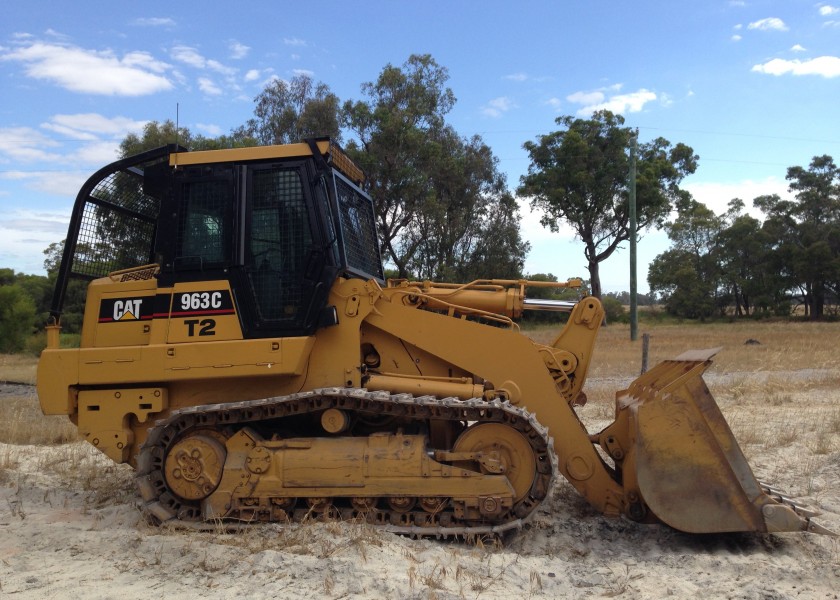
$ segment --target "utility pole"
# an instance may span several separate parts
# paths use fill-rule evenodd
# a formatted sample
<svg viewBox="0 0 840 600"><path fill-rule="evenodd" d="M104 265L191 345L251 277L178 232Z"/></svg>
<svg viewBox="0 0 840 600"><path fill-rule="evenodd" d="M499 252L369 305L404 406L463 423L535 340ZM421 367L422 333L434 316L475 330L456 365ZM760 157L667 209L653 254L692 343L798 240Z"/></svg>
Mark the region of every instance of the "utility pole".
<svg viewBox="0 0 840 600"><path fill-rule="evenodd" d="M632 135L630 151L629 196L629 221L630 255L630 340L635 342L638 337L637 294L637 250L636 246L637 236L636 195L636 159L638 130Z"/></svg>

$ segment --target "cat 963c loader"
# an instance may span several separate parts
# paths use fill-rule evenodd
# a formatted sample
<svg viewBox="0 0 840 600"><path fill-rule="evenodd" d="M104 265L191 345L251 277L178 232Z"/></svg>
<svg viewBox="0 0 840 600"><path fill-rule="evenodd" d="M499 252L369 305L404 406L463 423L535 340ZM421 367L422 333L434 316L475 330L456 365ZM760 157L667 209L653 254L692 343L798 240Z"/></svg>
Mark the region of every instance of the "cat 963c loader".
<svg viewBox="0 0 840 600"><path fill-rule="evenodd" d="M525 298L529 285L580 286L580 280L552 284L488 279L463 285L384 280L371 199L362 190L363 174L333 142L320 139L282 146L191 152L172 145L120 160L96 172L81 189L73 211L56 284L47 346L39 362L37 387L43 413L69 415L85 439L117 463L131 463L145 510L157 521L178 523L295 521L312 514L361 519L403 534L441 536L495 535L523 526L562 475L600 512L644 522L662 522L684 532L821 531L810 512L756 479L701 377L714 351L693 351L653 367L616 396L615 422L599 433L587 433L576 413L604 309L594 296L567 303ZM79 349L59 349L60 316L70 277L89 279ZM566 310L569 320L551 345L537 344L519 332L515 320L525 310Z"/></svg>

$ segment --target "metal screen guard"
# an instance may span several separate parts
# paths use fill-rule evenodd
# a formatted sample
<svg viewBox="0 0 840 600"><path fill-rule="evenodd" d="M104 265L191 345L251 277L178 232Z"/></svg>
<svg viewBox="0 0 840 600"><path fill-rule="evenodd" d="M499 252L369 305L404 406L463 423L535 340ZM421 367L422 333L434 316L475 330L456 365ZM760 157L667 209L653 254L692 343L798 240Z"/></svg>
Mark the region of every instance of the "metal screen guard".
<svg viewBox="0 0 840 600"><path fill-rule="evenodd" d="M373 204L371 199L362 194L358 189L339 173L334 170L336 196L341 243L342 260L350 273L368 279L372 278L384 282L384 274L379 251L379 242L376 234Z"/></svg>
<svg viewBox="0 0 840 600"><path fill-rule="evenodd" d="M168 158L169 154L180 149L177 145L168 145L117 161L99 170L87 180L77 196L73 209L54 291L50 314L53 319L58 319L61 313L68 283L71 277L90 279L104 276L114 271L151 262L153 258L153 247L160 199L143 192L143 168L152 163Z"/></svg>

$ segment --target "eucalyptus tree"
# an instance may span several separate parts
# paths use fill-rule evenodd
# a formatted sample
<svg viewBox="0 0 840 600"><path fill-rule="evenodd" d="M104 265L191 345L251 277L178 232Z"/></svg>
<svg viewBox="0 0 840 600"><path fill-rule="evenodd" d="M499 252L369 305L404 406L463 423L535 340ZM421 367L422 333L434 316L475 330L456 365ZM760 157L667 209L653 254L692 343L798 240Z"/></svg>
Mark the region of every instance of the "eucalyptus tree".
<svg viewBox="0 0 840 600"><path fill-rule="evenodd" d="M604 109L595 113L588 119L560 116L555 122L563 128L524 143L530 158L529 172L521 178L518 194L531 198L531 207L543 209L542 225L556 232L562 223L568 223L583 243L589 272L593 295L601 296L599 266L624 242L629 240L628 180L629 164L628 152L634 132L624 125L624 118ZM696 170L698 158L690 147L681 143L674 145L660 137L638 146L636 206L638 230L663 225L675 202L683 193L679 186L682 179Z"/></svg>
<svg viewBox="0 0 840 600"><path fill-rule="evenodd" d="M716 310L721 310L720 286L721 274L718 262L718 238L725 222L705 205L686 196L677 203L677 218L665 226L673 247L657 256L649 267L648 282L652 292L663 294L668 312L690 318L704 318L712 316Z"/></svg>
<svg viewBox="0 0 840 600"><path fill-rule="evenodd" d="M528 245L519 237L517 206L510 195L491 149L477 136L468 139L461 136L445 120L455 103L455 96L447 85L449 73L429 55L411 55L401 68L386 64L375 82L364 83L361 90L367 99L344 103L345 124L354 136L346 145L347 151L366 173L367 188L373 198L383 256L393 264L401 277L420 276L446 280L487 276L502 271L519 275Z"/></svg>
<svg viewBox="0 0 840 600"><path fill-rule="evenodd" d="M784 200L775 195L756 198L753 203L767 215L763 227L769 236L776 240L774 250L778 264L786 278L789 289L800 289L807 314L813 320L823 318L828 294L840 295L840 170L829 155L815 156L807 169L800 166L790 167L786 177L795 196L795 200Z"/></svg>
<svg viewBox="0 0 840 600"><path fill-rule="evenodd" d="M320 137L329 137L336 141L341 142L341 104L339 99L324 82L315 82L308 74L299 74L288 81L278 78L272 79L258 95L255 99L254 117L248 120L246 124L234 130L233 139L242 140L254 139L257 145L266 145L295 143L307 138Z"/></svg>

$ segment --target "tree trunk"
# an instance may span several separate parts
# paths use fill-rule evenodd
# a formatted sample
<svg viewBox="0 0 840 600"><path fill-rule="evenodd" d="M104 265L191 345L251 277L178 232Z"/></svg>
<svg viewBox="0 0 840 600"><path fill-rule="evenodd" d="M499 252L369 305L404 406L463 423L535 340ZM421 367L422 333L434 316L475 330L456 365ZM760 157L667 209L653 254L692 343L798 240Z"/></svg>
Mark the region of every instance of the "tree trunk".
<svg viewBox="0 0 840 600"><path fill-rule="evenodd" d="M599 262L590 260L588 264L588 269L590 276L591 295L599 299L602 297L602 293L599 270Z"/></svg>
<svg viewBox="0 0 840 600"><path fill-rule="evenodd" d="M814 286L812 293L813 307L810 319L813 321L821 320L824 314L825 298L825 292L823 284L821 282L817 282Z"/></svg>

